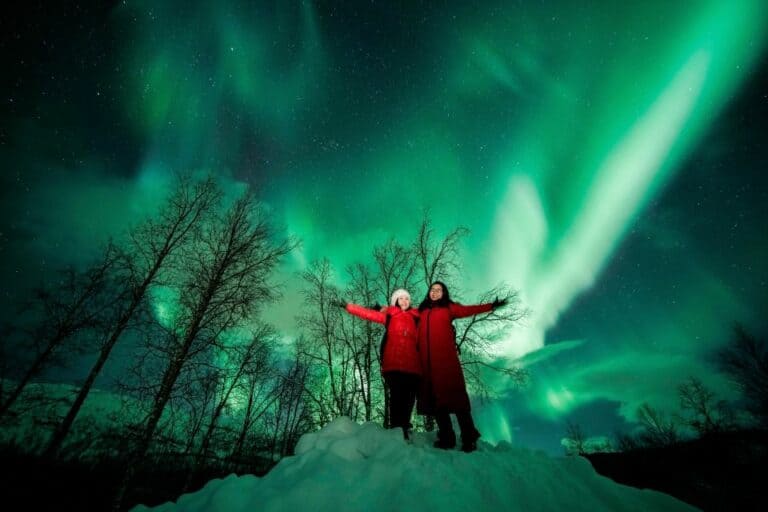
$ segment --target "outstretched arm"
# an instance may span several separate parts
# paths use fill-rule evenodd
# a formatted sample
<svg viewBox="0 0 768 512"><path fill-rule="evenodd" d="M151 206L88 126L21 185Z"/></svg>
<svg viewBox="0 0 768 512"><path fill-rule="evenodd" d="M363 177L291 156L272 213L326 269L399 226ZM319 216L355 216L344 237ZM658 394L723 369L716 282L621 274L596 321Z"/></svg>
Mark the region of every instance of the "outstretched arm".
<svg viewBox="0 0 768 512"><path fill-rule="evenodd" d="M366 308L357 304L349 303L345 308L349 313L366 320L382 324L385 324L386 319L386 315L384 312Z"/></svg>
<svg viewBox="0 0 768 512"><path fill-rule="evenodd" d="M451 303L449 307L452 318L461 318L475 315L491 311L494 307L491 303L476 305L463 305L456 303Z"/></svg>

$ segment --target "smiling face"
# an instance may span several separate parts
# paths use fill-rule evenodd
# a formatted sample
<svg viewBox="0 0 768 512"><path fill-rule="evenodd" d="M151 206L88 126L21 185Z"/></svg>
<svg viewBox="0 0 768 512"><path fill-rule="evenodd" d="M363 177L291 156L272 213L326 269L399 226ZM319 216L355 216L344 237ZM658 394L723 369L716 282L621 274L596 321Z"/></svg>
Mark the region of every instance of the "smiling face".
<svg viewBox="0 0 768 512"><path fill-rule="evenodd" d="M430 288L429 292L429 296L432 301L439 301L443 296L443 288L441 284L435 282Z"/></svg>
<svg viewBox="0 0 768 512"><path fill-rule="evenodd" d="M397 306L398 306L403 310L407 310L410 306L410 297L406 295L401 295L397 300Z"/></svg>

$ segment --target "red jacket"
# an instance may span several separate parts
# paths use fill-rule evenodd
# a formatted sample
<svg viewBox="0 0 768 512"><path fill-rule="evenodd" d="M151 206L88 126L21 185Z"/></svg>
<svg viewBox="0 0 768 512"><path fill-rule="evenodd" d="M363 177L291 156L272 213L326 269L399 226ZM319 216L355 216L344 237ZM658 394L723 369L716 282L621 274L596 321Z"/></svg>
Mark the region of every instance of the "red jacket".
<svg viewBox="0 0 768 512"><path fill-rule="evenodd" d="M417 408L418 413L423 414L466 412L471 411L462 368L459 361L452 321L457 318L472 316L492 310L492 304L466 306L456 303L452 303L447 306L428 308L421 311L418 334L419 353L423 370L423 375Z"/></svg>
<svg viewBox="0 0 768 512"><path fill-rule="evenodd" d="M381 367L383 373L395 371L421 375L422 371L419 356L417 350L417 332L416 321L419 316L418 310L412 308L404 311L399 306L389 306L384 312L368 309L355 304L347 304L346 308L349 313L364 319L382 324L385 324L388 315L390 318L387 330L387 335Z"/></svg>

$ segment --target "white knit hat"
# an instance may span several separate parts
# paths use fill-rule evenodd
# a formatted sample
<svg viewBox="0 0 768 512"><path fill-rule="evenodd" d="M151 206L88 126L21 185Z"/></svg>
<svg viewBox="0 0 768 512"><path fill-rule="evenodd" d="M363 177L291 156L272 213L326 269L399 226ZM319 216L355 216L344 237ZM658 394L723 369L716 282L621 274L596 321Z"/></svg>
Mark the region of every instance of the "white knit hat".
<svg viewBox="0 0 768 512"><path fill-rule="evenodd" d="M405 296L409 298L410 299L411 297L408 291L404 289L397 289L392 293L391 298L391 306L395 306L397 305L397 301L401 296Z"/></svg>

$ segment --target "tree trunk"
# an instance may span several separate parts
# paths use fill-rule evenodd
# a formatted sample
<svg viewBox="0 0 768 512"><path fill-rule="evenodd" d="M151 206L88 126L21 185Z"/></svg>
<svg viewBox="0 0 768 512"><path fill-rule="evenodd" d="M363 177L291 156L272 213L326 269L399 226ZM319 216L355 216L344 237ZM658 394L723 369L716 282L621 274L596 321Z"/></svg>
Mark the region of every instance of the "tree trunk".
<svg viewBox="0 0 768 512"><path fill-rule="evenodd" d="M137 304L123 316L107 342L102 348L98 359L92 368L87 378L81 387L75 400L64 419L57 427L45 451L45 456L54 457L59 451L61 447L84 403L96 379L100 373L109 357L110 354L126 327L138 304Z"/></svg>
<svg viewBox="0 0 768 512"><path fill-rule="evenodd" d="M14 390L10 394L8 398L0 406L0 417L3 417L20 396L27 385L29 384L30 380L39 374L45 363L53 353L55 348L63 340L63 336L57 335L48 344L45 350L38 356L22 378Z"/></svg>

